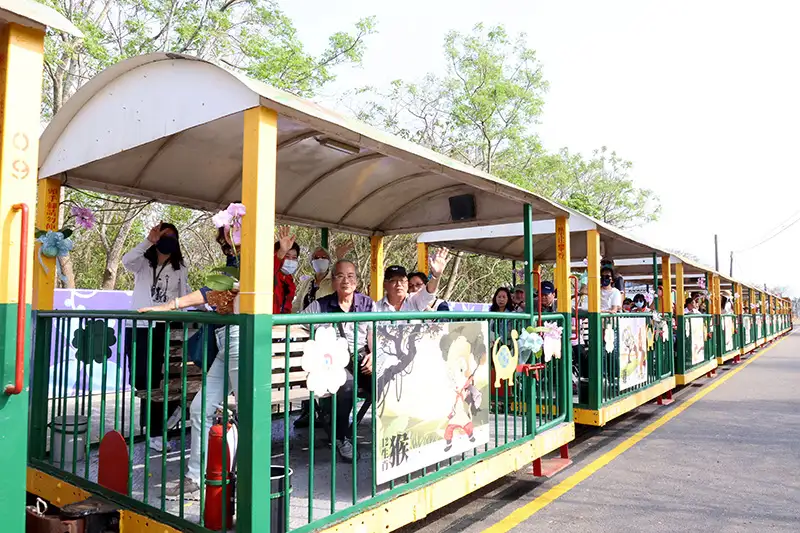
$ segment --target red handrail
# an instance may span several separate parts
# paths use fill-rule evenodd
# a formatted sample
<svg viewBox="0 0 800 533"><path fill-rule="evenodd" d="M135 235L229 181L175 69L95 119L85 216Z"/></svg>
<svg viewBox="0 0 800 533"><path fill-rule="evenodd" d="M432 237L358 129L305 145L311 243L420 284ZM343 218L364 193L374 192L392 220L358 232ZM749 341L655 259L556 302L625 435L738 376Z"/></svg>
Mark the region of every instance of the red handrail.
<svg viewBox="0 0 800 533"><path fill-rule="evenodd" d="M536 279L536 287L538 314L538 326L542 326L542 320L541 316L542 312L541 283L541 273L533 269L532 274Z"/></svg>
<svg viewBox="0 0 800 533"><path fill-rule="evenodd" d="M579 281L578 277L574 275L570 275L569 277L572 281L573 288L575 296L574 313L573 322L574 320L574 325L571 336L571 340L578 340L579 336L578 328L579 322L579 301L580 297L579 292Z"/></svg>
<svg viewBox="0 0 800 533"><path fill-rule="evenodd" d="M24 384L24 365L26 330L26 304L28 241L29 207L24 203L12 205L12 211L22 211L19 274L17 315L15 374L15 383L5 386L5 395L16 395L22 392Z"/></svg>

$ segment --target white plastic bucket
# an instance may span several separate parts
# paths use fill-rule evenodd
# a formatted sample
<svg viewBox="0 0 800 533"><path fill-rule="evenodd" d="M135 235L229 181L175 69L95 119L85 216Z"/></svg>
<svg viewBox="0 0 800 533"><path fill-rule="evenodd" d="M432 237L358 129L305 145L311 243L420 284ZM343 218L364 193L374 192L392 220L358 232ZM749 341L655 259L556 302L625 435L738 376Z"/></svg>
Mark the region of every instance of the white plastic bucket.
<svg viewBox="0 0 800 533"><path fill-rule="evenodd" d="M72 463L74 454L74 461L79 462L85 460L85 448L88 423L88 418L83 416L67 415L54 418L50 425L52 429L51 456L52 463L60 465L63 448L64 467Z"/></svg>

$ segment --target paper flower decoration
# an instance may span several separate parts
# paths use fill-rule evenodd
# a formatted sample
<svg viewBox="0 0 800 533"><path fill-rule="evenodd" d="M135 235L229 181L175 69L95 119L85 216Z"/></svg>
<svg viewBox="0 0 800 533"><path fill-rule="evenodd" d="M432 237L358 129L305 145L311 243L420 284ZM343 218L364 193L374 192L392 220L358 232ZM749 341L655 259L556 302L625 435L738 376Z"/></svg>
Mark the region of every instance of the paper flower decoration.
<svg viewBox="0 0 800 533"><path fill-rule="evenodd" d="M535 332L530 332L526 329L523 329L518 338L518 346L520 353L520 364L526 364L534 354L538 354L542 348L544 342L541 336Z"/></svg>
<svg viewBox="0 0 800 533"><path fill-rule="evenodd" d="M654 345L655 336L652 328L648 326L647 331L647 344L648 350L652 350Z"/></svg>
<svg viewBox="0 0 800 533"><path fill-rule="evenodd" d="M644 293L644 297L646 301L648 306L652 305L654 298L654 294L651 289L648 292Z"/></svg>
<svg viewBox="0 0 800 533"><path fill-rule="evenodd" d="M42 256L55 258L67 256L74 246L74 243L60 231L58 232L49 231L36 238L37 242L41 243L38 252L38 260L45 273L49 275L49 270L45 265ZM56 268L58 277L65 282L66 278L61 271L60 262L56 260Z"/></svg>
<svg viewBox="0 0 800 533"><path fill-rule="evenodd" d="M562 354L561 349L562 341L562 334L563 328L559 326L554 322L545 322L543 336L543 352L545 362L549 362L553 357L560 359Z"/></svg>
<svg viewBox="0 0 800 533"><path fill-rule="evenodd" d="M704 289L706 288L706 281L704 277L699 277L701 278L698 278L697 284L699 288Z"/></svg>
<svg viewBox="0 0 800 533"><path fill-rule="evenodd" d="M492 357L494 363L495 375L495 380L494 387L499 388L502 380L509 381L513 378L519 357L519 350L517 342L518 334L514 329L511 333L512 342L514 347L514 353L504 344L501 345L501 338L495 340Z"/></svg>
<svg viewBox="0 0 800 533"><path fill-rule="evenodd" d="M96 222L95 216L90 209L78 206L73 206L70 213L74 216L76 225L86 230L90 230Z"/></svg>
<svg viewBox="0 0 800 533"><path fill-rule="evenodd" d="M324 327L317 329L315 338L306 343L301 362L303 370L307 372L306 382L308 390L319 396L329 393L334 394L346 382L347 376L345 368L350 359L347 342L344 338L337 338L335 329L331 327Z"/></svg>
<svg viewBox="0 0 800 533"><path fill-rule="evenodd" d="M607 353L613 353L615 346L615 333L610 323L608 323L604 331L604 346Z"/></svg>
<svg viewBox="0 0 800 533"><path fill-rule="evenodd" d="M663 322L661 326L661 333L662 339L663 341L667 341L669 337L669 328L666 322Z"/></svg>

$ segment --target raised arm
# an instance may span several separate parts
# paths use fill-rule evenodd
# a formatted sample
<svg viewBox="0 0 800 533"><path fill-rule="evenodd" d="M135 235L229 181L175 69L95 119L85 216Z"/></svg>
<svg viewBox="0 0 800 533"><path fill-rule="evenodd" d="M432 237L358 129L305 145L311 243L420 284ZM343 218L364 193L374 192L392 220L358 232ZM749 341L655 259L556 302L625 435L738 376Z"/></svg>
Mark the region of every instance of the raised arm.
<svg viewBox="0 0 800 533"><path fill-rule="evenodd" d="M159 224L151 229L146 239L131 250L122 257L122 264L127 270L133 273L139 272L148 266L148 262L144 255L150 247L157 243L162 233Z"/></svg>
<svg viewBox="0 0 800 533"><path fill-rule="evenodd" d="M426 286L427 289L430 294L436 294L439 285L439 281L449 260L449 250L446 248L440 248L431 259L429 265L430 274L429 276L429 280Z"/></svg>

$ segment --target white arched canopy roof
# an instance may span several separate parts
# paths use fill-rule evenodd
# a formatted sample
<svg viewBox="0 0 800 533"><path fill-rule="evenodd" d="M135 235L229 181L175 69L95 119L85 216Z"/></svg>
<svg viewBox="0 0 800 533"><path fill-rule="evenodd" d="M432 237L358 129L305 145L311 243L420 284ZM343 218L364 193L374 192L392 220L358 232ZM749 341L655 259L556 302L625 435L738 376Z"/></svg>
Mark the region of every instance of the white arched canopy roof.
<svg viewBox="0 0 800 533"><path fill-rule="evenodd" d="M278 112L278 141L276 215L285 222L327 227L365 234L406 233L436 229L521 221L524 202L533 205L534 219L545 220L569 214L552 202L446 157L256 81L240 77L214 65L186 56L159 53L132 58L104 70L69 99L42 135L40 153L40 178L59 177L65 183L79 188L145 198L211 211L241 198L243 111L261 105ZM473 196L475 217L465 220L451 217L451 198L463 195Z"/></svg>

